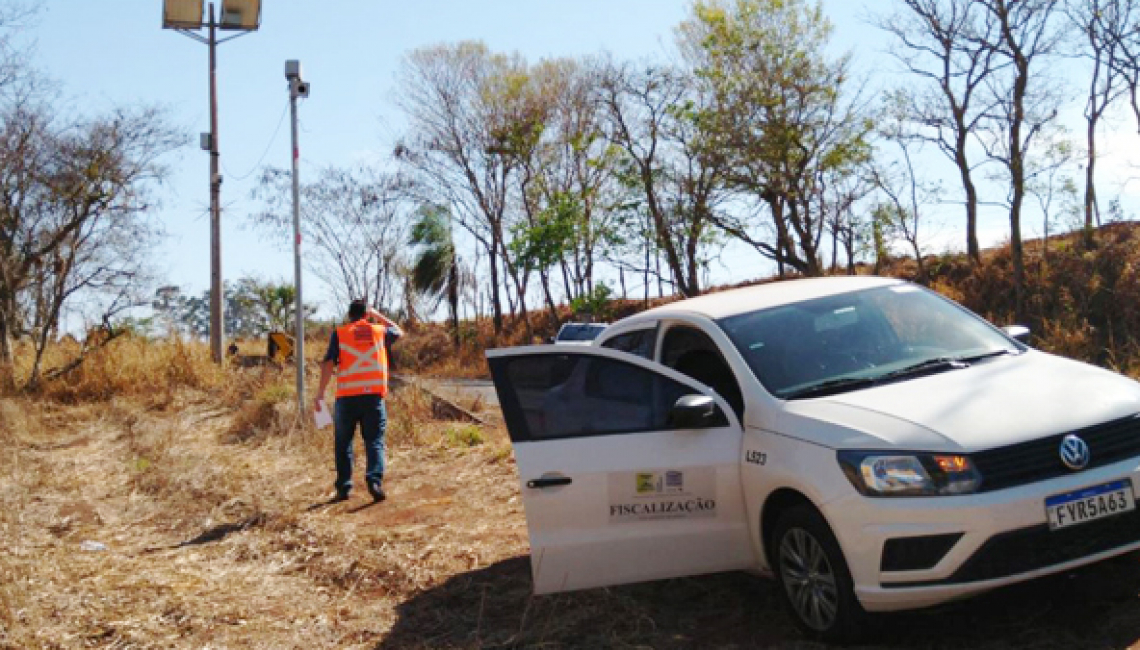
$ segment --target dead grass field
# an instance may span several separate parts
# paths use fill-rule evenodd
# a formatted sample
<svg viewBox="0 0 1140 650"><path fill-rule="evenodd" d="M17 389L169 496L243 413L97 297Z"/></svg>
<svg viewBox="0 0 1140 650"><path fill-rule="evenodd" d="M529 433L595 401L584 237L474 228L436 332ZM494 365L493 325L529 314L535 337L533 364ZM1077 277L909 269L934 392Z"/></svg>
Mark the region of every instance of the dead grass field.
<svg viewBox="0 0 1140 650"><path fill-rule="evenodd" d="M395 392L390 405L388 501L374 505L360 488L348 503L332 504L331 432L295 427L289 376L267 369L216 374L199 351L154 353L154 363L170 365L184 354L175 388L147 389L146 382L119 380L117 397L92 396L83 386L99 386L98 375L122 366L97 363L49 398L0 397L0 648L818 648L800 637L781 610L773 582L740 574L700 577L545 597L530 595L528 547L515 466L502 429L434 420L426 397L410 388ZM1140 556L1132 555L1075 574L1033 583L949 607L880 618L867 648L1140 648Z"/></svg>

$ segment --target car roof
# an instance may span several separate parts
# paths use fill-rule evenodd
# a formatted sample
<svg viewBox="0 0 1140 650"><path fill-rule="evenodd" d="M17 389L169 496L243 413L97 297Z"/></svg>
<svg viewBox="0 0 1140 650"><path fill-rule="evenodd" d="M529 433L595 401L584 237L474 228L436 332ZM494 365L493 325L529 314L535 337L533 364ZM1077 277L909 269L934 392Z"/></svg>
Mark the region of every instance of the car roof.
<svg viewBox="0 0 1140 650"><path fill-rule="evenodd" d="M638 315L638 320L644 318L657 318L679 312L696 313L712 319L717 319L767 308L865 289L904 283L900 280L871 276L836 276L832 277L777 281L753 286L716 292L667 304L645 311Z"/></svg>

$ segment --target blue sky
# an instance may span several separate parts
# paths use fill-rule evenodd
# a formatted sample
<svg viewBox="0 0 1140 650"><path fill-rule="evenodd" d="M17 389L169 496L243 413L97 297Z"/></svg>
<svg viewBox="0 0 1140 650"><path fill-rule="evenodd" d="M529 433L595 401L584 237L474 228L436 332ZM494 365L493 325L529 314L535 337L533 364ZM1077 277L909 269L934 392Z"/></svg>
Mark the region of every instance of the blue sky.
<svg viewBox="0 0 1140 650"><path fill-rule="evenodd" d="M529 58L592 53L607 49L622 57L638 57L663 51L661 43L684 14L686 3L680 0L575 0L571 2L442 1L264 0L261 30L218 47L219 140L223 170L223 273L228 280L251 274L268 279L292 279L292 254L288 237L276 243L246 225L255 204L248 199L259 165L289 165L289 139L286 86L282 68L286 59L299 59L312 86L312 96L300 106L302 174L326 164L349 164L388 156L403 120L393 102L394 82L403 54L422 45L481 38L494 50L517 50ZM193 136L189 145L170 161L174 171L164 191L161 218L170 236L157 260L171 282L197 293L209 283L208 154L197 149L197 133L209 130L207 47L161 27L161 0L118 0L114 3L94 3L87 0L54 0L44 7L32 32L38 64L62 84L64 94L77 109L89 111L142 102L166 105L176 124ZM323 302L324 291L306 274L306 296Z"/></svg>
<svg viewBox="0 0 1140 650"><path fill-rule="evenodd" d="M257 206L248 199L260 165L289 165L289 135L284 61L299 58L313 95L300 106L302 178L313 176L317 167L330 164L344 165L387 158L403 122L394 102L395 79L403 54L418 46L480 38L496 51L518 51L533 62L545 56L582 55L606 50L623 59L659 56L669 49L673 27L687 14L688 0L409 0L264 0L261 30L219 46L218 83L221 160L223 167L223 272L228 281L247 276L292 281L292 253L287 235L277 242L248 227L248 216ZM207 47L161 27L161 0L118 0L112 4L82 0L50 0L28 33L35 43L35 60L42 70L60 82L66 100L79 111L95 111L142 102L166 106L174 122L188 133L189 145L168 161L174 171L162 193L161 220L170 236L155 259L168 281L197 294L209 285L208 155L198 149L198 133L208 130ZM828 0L824 7L836 26L836 49L852 51L861 70L878 74L894 65L882 52L887 39L860 17L888 9L890 4L879 0L865 4ZM770 271L754 252L729 248L712 274L717 281L736 282ZM1125 157L1136 148L1135 129L1121 119L1105 171L1124 178L1130 173ZM339 313L313 277L305 274L306 300L319 303L323 314ZM949 247L960 238L956 227L933 228L933 249ZM983 240L1002 239L1006 225L997 217L983 223ZM1027 222L1027 236L1040 231Z"/></svg>

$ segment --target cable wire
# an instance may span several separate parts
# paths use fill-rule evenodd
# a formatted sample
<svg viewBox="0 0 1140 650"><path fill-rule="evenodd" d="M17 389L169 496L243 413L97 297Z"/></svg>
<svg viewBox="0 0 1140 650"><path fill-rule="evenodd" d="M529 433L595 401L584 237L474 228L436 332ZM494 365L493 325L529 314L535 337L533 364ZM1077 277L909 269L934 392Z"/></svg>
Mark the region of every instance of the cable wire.
<svg viewBox="0 0 1140 650"><path fill-rule="evenodd" d="M256 163L249 171L242 175L235 175L231 174L223 161L222 166L227 175L232 176L234 180L239 182L244 180L258 170L275 142L289 108L289 103L287 100L270 140L265 149Z"/></svg>

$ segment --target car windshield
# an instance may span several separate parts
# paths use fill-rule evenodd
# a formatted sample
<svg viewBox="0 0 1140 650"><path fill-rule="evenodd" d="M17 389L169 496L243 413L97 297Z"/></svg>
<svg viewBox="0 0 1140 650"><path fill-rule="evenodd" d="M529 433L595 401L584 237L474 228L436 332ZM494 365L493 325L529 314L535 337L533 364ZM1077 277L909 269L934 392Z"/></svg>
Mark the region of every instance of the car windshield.
<svg viewBox="0 0 1140 650"><path fill-rule="evenodd" d="M721 319L719 323L758 379L774 396L791 399L868 387L879 382L896 381L923 374L961 367L966 363L1005 353L1019 353L1023 348L977 316L937 294L914 285L902 284L847 293L761 310Z"/></svg>

